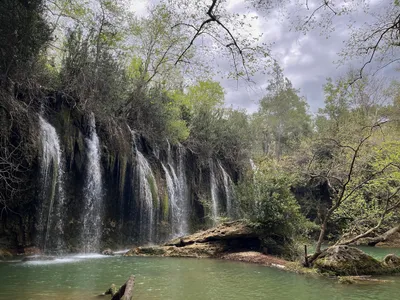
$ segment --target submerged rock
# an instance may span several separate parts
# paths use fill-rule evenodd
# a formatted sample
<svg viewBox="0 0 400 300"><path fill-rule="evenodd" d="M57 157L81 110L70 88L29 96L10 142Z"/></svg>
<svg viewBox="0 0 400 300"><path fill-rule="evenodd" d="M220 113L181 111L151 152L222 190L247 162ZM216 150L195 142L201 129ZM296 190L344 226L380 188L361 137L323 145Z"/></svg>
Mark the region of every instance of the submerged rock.
<svg viewBox="0 0 400 300"><path fill-rule="evenodd" d="M261 247L261 241L256 231L244 222L238 221L223 223L214 228L192 234L188 236L179 238L172 240L161 246L141 247L134 248L128 251L124 256L147 255L165 256L188 257L219 257L225 253L249 250L259 250Z"/></svg>
<svg viewBox="0 0 400 300"><path fill-rule="evenodd" d="M392 254L388 256L381 262L357 248L341 245L339 246L333 246L324 250L314 263L313 266L322 272L340 276L373 275L393 273L400 271L400 258Z"/></svg>
<svg viewBox="0 0 400 300"><path fill-rule="evenodd" d="M106 255L113 256L115 255L113 251L109 248L106 249L102 251L102 255Z"/></svg>

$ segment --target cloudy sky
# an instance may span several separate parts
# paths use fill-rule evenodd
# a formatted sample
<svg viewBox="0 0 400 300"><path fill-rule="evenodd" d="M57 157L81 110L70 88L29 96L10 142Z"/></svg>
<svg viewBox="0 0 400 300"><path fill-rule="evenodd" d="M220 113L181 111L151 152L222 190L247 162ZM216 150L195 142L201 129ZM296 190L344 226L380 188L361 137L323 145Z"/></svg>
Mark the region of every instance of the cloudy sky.
<svg viewBox="0 0 400 300"><path fill-rule="evenodd" d="M339 59L338 53L343 49L345 41L349 39L350 32L348 28L349 23L361 24L372 20L371 16L364 13L362 9L346 17L336 18L332 26L334 30L327 36L321 33L321 28L316 28L308 31L307 34L294 30L295 21L296 17L304 17L311 12L305 9L300 12L298 3L292 2L285 11L279 9L275 9L267 14L261 11L250 11L244 2L239 0L228 0L229 12L245 13L253 15L258 14L259 18L253 22L252 27L255 33L263 33L263 41L271 45L271 56L276 59L284 70L285 75L308 101L310 108L310 112L314 113L324 104L322 87L328 77L335 79L344 74L351 68L359 68L363 64L356 60L348 61L344 64L336 63ZM250 85L246 82L217 78L222 84L226 93L226 103L230 106L244 108L251 112L257 111L257 103L264 93L268 80L267 75L257 74L253 79L257 85ZM369 12L376 10L387 5L389 0L370 0ZM146 7L151 0L145 1L133 1L138 4L133 7L138 14L146 15ZM384 69L377 74L381 76L395 76L394 65L389 68ZM312 12L313 2L309 0L309 7ZM228 68L229 64L220 63Z"/></svg>

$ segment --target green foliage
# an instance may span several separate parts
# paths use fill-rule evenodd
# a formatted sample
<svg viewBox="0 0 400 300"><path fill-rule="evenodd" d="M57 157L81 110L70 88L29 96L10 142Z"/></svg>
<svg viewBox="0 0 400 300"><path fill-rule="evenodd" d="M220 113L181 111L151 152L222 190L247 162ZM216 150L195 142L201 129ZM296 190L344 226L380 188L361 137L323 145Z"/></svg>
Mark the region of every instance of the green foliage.
<svg viewBox="0 0 400 300"><path fill-rule="evenodd" d="M373 158L368 163L367 168L357 176L351 186L358 185L360 181L364 181L372 174L378 174L367 182L355 193L351 197L343 206L339 208L335 215L336 219L343 218L347 220L346 227L343 232L361 233L379 224L385 230L389 229L399 222L400 200L399 186L400 186L400 141L386 141L370 149Z"/></svg>
<svg viewBox="0 0 400 300"><path fill-rule="evenodd" d="M311 119L307 112L308 105L305 100L298 96L298 91L292 87L291 81L284 77L283 72L279 65L275 62L272 74L273 76L267 88L268 93L260 102L260 107L259 112L253 117L254 124L258 138L262 144L264 154L274 154L278 159L282 155L297 149L301 139L311 133Z"/></svg>
<svg viewBox="0 0 400 300"><path fill-rule="evenodd" d="M20 0L2 0L0 4L0 52L2 58L0 62L0 74L5 78L9 77L15 80L23 79L27 78L36 62L37 57L41 50L44 50L47 44L50 40L50 29L46 21L43 16L44 8L44 0L38 0L26 1Z"/></svg>
<svg viewBox="0 0 400 300"><path fill-rule="evenodd" d="M180 104L169 97L168 94L163 91L159 88L153 88L148 90L148 92L135 93L131 95L129 101L134 109L128 116L128 120L131 125L131 128L134 128L145 135L149 140L160 142L165 142L165 138L169 140L173 143L182 142L189 136L189 130L185 120L182 120L182 113Z"/></svg>
<svg viewBox="0 0 400 300"><path fill-rule="evenodd" d="M61 84L60 88L69 94L83 108L94 111L100 114L108 115L110 112L115 113L120 106L122 101L126 96L126 88L127 82L124 70L117 59L108 48L104 48L100 51L93 43L93 33L84 34L84 30L78 27L73 31L71 31L65 44L65 51L60 72Z"/></svg>
<svg viewBox="0 0 400 300"><path fill-rule="evenodd" d="M296 177L292 174L284 171L275 161L267 161L262 163L254 173L247 174L246 178L239 183L237 191L238 199L243 216L253 222L260 223L267 233L289 240L291 240L300 234L304 234L306 223L305 218L301 215L299 206L291 190L291 185L296 181Z"/></svg>

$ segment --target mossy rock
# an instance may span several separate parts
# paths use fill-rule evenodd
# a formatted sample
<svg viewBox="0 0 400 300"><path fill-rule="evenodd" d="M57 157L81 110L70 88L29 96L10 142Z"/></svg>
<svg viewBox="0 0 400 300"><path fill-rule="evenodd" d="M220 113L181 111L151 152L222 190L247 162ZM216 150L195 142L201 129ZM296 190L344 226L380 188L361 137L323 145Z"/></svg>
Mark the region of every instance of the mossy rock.
<svg viewBox="0 0 400 300"><path fill-rule="evenodd" d="M379 261L356 248L347 246L333 246L333 247L326 248L314 263L314 267L320 270L321 272L333 274L338 276L355 275L369 275L387 273L384 267Z"/></svg>
<svg viewBox="0 0 400 300"><path fill-rule="evenodd" d="M127 252L124 256L163 256L166 252L164 248L163 247L155 246L151 246L147 247L137 247L132 249Z"/></svg>
<svg viewBox="0 0 400 300"><path fill-rule="evenodd" d="M4 259L13 257L12 253L5 249L0 249L0 259Z"/></svg>

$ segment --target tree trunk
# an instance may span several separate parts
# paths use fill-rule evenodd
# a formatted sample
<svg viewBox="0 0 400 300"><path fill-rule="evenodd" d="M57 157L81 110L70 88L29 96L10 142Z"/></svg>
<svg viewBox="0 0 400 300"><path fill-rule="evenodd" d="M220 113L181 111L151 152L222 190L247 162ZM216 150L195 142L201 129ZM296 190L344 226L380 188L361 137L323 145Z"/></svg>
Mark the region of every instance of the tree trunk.
<svg viewBox="0 0 400 300"><path fill-rule="evenodd" d="M320 234L317 242L315 251L314 253L309 260L309 265L312 265L313 263L319 256L322 252L321 250L322 244L323 243L327 228L327 224L330 217L332 213L337 207L338 206L333 206L332 208L327 211L322 223L321 226Z"/></svg>
<svg viewBox="0 0 400 300"><path fill-rule="evenodd" d="M387 231L381 235L377 237L368 239L368 245L370 246L374 246L380 242L384 242L388 240L391 236L397 232L400 232L400 224Z"/></svg>
<svg viewBox="0 0 400 300"><path fill-rule="evenodd" d="M112 298L111 300L133 300L133 295L134 283L135 279L134 275L131 275L127 282L122 286L121 287L118 291Z"/></svg>

